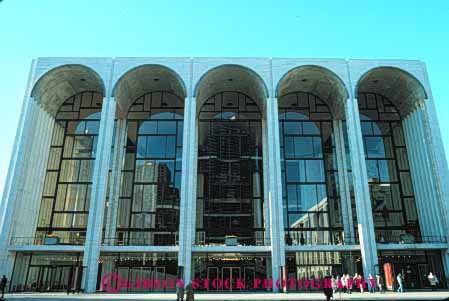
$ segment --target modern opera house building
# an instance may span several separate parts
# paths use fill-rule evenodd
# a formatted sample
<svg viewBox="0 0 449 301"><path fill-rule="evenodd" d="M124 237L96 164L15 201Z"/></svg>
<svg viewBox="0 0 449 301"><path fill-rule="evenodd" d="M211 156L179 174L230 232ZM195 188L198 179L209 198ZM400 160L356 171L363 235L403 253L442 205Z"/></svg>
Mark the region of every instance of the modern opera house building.
<svg viewBox="0 0 449 301"><path fill-rule="evenodd" d="M183 279L186 283L194 279L297 279L359 273L381 273L390 287L397 273L403 273L406 288L425 288L429 286L426 275L433 271L444 288L449 277L448 235L449 231L449 174L425 63L413 60L366 60L279 58L38 58L32 63L0 209L0 273L10 278L9 291L60 291L80 287L86 292L103 291L102 280L105 275L116 274L123 279ZM132 292L174 290L169 287L143 287L128 285L120 290ZM246 290L209 287L200 288L209 291ZM288 287L293 292L301 287Z"/></svg>

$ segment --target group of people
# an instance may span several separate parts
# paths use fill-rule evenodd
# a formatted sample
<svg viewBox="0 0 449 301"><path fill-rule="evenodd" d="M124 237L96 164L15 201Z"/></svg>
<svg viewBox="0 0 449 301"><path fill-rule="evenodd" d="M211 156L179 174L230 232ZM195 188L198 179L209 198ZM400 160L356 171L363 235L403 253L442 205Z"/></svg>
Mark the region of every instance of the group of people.
<svg viewBox="0 0 449 301"><path fill-rule="evenodd" d="M334 293L338 292L342 292L350 294L354 291L360 291L362 294L367 286L372 294L377 290L381 293L385 293L383 282L383 280L381 276L377 274L375 278L370 273L368 277L368 282L365 282L361 274L355 273L354 276L349 275L349 273L346 273L341 276L333 277L331 278L333 290Z"/></svg>
<svg viewBox="0 0 449 301"><path fill-rule="evenodd" d="M439 281L437 277L431 272L430 272L427 277L428 280L431 287L432 291L435 291L439 283ZM396 278L398 285L398 287L397 292L402 293L403 293L404 289L404 279L401 273L398 273L397 277Z"/></svg>
<svg viewBox="0 0 449 301"><path fill-rule="evenodd" d="M379 274L376 274L375 279L370 272L368 277L368 281L364 282L361 274L355 273L353 277L347 273L336 277L332 276L332 285L334 293L339 292L344 292L350 294L354 291L357 290L363 293L365 288L368 287L371 293L375 293L377 289L381 293L385 293L385 289L383 279ZM427 277L432 290L436 290L439 283L438 278L431 271ZM396 276L397 284L397 293L404 293L404 279L401 273Z"/></svg>

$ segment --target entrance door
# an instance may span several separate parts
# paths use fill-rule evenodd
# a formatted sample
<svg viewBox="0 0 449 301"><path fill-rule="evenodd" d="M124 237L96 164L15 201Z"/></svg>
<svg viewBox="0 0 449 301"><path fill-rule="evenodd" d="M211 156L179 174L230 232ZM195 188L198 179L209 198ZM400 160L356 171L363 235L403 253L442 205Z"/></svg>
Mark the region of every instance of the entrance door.
<svg viewBox="0 0 449 301"><path fill-rule="evenodd" d="M224 267L223 266L222 271L223 290L228 290L232 291L239 290L236 285L236 281L237 279L241 279L241 269L238 267ZM225 287L225 281L228 281L229 287Z"/></svg>
<svg viewBox="0 0 449 301"><path fill-rule="evenodd" d="M248 290L252 290L252 289L254 286L255 272L255 267L244 267L244 273L243 277L245 282L246 288Z"/></svg>
<svg viewBox="0 0 449 301"><path fill-rule="evenodd" d="M216 279L220 279L219 275L219 271L218 267L208 267L207 270L207 279L209 279L209 284L208 291L218 291L219 289L218 287L214 287L210 284Z"/></svg>
<svg viewBox="0 0 449 301"><path fill-rule="evenodd" d="M163 282L165 279L165 267L155 267L154 270L154 280L158 280L160 282L161 286L158 288L154 288L154 291L164 291Z"/></svg>

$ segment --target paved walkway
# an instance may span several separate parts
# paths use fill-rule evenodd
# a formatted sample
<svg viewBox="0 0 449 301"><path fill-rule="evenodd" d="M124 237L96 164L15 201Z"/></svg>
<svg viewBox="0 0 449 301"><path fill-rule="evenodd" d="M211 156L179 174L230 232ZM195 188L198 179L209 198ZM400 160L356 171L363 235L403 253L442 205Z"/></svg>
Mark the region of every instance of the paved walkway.
<svg viewBox="0 0 449 301"><path fill-rule="evenodd" d="M124 300L140 300L165 301L176 300L175 294L157 294L153 293L145 294L95 294L73 295L68 296L62 293L37 293L31 294L23 293L21 294L6 295L6 300L27 301L25 300L38 301L51 301L62 300L69 301L90 300L94 301L105 300L119 301ZM229 301L233 300L244 301L254 301L271 300L275 301L288 300L325 300L323 293L295 293L281 294L259 293L219 294L203 294L199 293L195 295L195 300L206 301ZM355 293L350 295L346 294L336 294L332 300L400 300L406 301L417 300L449 300L449 291L439 291L435 292L427 291L419 292L407 292L402 294L390 292L385 294Z"/></svg>

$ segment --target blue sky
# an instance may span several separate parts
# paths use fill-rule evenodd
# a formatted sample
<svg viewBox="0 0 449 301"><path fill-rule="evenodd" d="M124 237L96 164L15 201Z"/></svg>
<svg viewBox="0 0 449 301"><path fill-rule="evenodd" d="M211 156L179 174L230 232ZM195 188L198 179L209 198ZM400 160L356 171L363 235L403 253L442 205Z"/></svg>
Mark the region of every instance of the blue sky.
<svg viewBox="0 0 449 301"><path fill-rule="evenodd" d="M310 1L296 0L286 1L250 0L203 1L85 0L70 1L54 0L3 0L0 6L0 194L3 189L29 69L32 58L43 56L251 56L276 57L365 58L398 58L424 60L427 64L446 150L449 150L449 63L449 1L390 0L362 1L358 0Z"/></svg>

